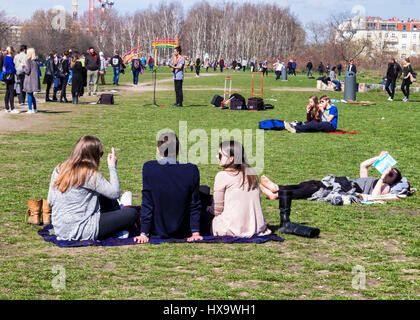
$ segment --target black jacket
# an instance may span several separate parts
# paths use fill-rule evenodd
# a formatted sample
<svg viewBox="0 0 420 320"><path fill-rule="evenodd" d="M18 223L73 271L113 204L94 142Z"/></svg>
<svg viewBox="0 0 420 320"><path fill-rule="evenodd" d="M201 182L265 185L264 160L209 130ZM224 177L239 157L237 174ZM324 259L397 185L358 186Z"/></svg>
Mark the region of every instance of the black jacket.
<svg viewBox="0 0 420 320"><path fill-rule="evenodd" d="M1 53L0 55L0 73L2 71L4 63L4 57Z"/></svg>
<svg viewBox="0 0 420 320"><path fill-rule="evenodd" d="M50 58L46 61L46 64L45 75L54 76L56 71L56 66L54 62L54 59Z"/></svg>
<svg viewBox="0 0 420 320"><path fill-rule="evenodd" d="M113 56L110 60L110 63L112 67L122 67L120 66L125 64L124 63L121 57L122 56L117 55Z"/></svg>
<svg viewBox="0 0 420 320"><path fill-rule="evenodd" d="M100 66L100 60L99 56L95 53L93 54L95 55L87 54L85 60L85 65L86 69L90 71L94 71L99 70Z"/></svg>
<svg viewBox="0 0 420 320"><path fill-rule="evenodd" d="M352 72L357 73L357 70L356 65L352 65L351 68L349 64L349 68L348 66L347 71L348 71Z"/></svg>
<svg viewBox="0 0 420 320"><path fill-rule="evenodd" d="M396 62L394 63L389 63L388 66L387 73L386 75L388 79L397 79L401 76L402 70L400 65Z"/></svg>
<svg viewBox="0 0 420 320"><path fill-rule="evenodd" d="M308 62L307 66L305 66L309 69L312 69L313 67L313 66L312 62Z"/></svg>

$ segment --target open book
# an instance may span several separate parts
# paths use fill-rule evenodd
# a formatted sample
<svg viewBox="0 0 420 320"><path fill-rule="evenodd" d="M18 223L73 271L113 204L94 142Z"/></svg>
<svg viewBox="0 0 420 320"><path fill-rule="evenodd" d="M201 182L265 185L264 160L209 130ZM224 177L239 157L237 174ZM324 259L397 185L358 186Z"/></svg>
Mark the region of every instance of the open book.
<svg viewBox="0 0 420 320"><path fill-rule="evenodd" d="M388 154L386 154L378 160L373 164L373 168L374 166L382 175L386 170L386 169L393 166L397 163L395 159L390 155Z"/></svg>

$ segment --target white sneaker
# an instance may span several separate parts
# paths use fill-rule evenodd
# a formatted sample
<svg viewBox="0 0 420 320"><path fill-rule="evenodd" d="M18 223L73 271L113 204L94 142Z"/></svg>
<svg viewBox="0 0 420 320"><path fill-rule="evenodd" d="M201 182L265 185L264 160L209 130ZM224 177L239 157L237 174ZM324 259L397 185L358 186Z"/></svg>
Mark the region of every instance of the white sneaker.
<svg viewBox="0 0 420 320"><path fill-rule="evenodd" d="M5 114L6 113L10 113L10 110L6 109L4 109Z"/></svg>
<svg viewBox="0 0 420 320"><path fill-rule="evenodd" d="M15 114L19 114L20 112L18 110L14 109L11 111L10 112L10 113Z"/></svg>
<svg viewBox="0 0 420 320"><path fill-rule="evenodd" d="M394 100L390 97L389 96L388 101L392 101Z"/></svg>
<svg viewBox="0 0 420 320"><path fill-rule="evenodd" d="M33 110L28 110L28 111L24 113L28 114L33 114L34 113Z"/></svg>
<svg viewBox="0 0 420 320"><path fill-rule="evenodd" d="M132 204L132 192L128 191L121 196L119 203L119 204L123 206L131 206Z"/></svg>
<svg viewBox="0 0 420 320"><path fill-rule="evenodd" d="M129 236L129 231L124 230L124 231L119 232L116 236L116 238L121 239L127 239Z"/></svg>
<svg viewBox="0 0 420 320"><path fill-rule="evenodd" d="M36 110L38 109L34 109L32 110L33 112L31 113L35 113L34 114L39 112Z"/></svg>

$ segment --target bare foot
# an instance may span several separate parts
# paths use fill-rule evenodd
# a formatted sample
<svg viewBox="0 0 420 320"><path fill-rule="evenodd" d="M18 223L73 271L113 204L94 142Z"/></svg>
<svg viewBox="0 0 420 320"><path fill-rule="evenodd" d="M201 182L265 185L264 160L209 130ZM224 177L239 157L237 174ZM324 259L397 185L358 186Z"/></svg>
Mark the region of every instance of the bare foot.
<svg viewBox="0 0 420 320"><path fill-rule="evenodd" d="M276 193L272 193L269 189L265 188L262 184L259 184L261 192L267 196L270 200L274 200L278 199L278 194Z"/></svg>
<svg viewBox="0 0 420 320"><path fill-rule="evenodd" d="M272 182L270 179L263 175L262 177L261 175L261 181L262 185L268 189L273 193L277 193L279 189L278 185Z"/></svg>

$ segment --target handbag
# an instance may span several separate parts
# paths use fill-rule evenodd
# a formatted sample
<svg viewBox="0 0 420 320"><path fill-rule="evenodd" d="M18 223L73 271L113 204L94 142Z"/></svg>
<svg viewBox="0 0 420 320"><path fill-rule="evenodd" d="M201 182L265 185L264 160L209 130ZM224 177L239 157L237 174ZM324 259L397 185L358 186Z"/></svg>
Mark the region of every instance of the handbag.
<svg viewBox="0 0 420 320"><path fill-rule="evenodd" d="M15 81L15 77L14 73L7 72L3 72L2 75L1 79L0 80L6 82L13 82Z"/></svg>

